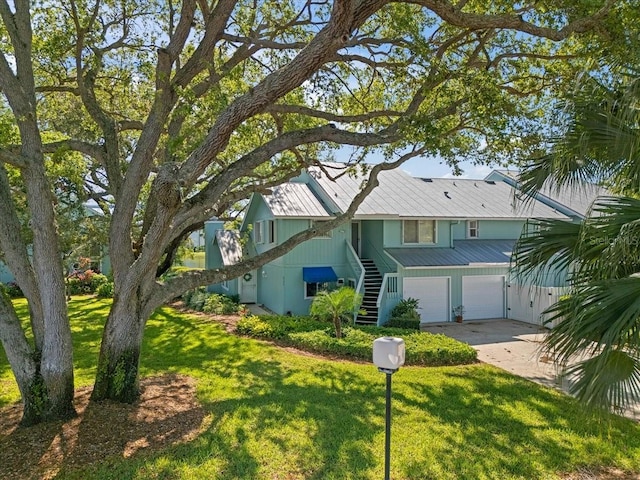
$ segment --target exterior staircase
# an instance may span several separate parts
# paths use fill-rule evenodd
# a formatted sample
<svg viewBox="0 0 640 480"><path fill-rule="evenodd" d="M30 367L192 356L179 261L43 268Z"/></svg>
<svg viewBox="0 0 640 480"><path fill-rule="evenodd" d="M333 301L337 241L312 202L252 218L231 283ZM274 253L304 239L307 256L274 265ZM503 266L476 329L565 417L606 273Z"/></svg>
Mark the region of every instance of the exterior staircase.
<svg viewBox="0 0 640 480"><path fill-rule="evenodd" d="M364 293L361 308L366 311L366 315L358 315L355 321L356 324L363 325L376 325L378 318L377 300L382 284L383 278L372 259L360 259L365 270L364 287Z"/></svg>

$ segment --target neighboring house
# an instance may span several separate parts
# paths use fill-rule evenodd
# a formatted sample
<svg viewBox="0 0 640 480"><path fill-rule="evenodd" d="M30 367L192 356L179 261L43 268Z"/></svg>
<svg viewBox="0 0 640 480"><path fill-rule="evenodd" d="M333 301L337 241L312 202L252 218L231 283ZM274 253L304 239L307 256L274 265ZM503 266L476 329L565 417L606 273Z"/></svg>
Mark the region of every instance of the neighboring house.
<svg viewBox="0 0 640 480"><path fill-rule="evenodd" d="M504 317L508 315L507 292L511 251L527 219L532 217L570 219L567 215L535 199L525 204L516 202L512 187L503 181L451 179L417 179L398 169L381 172L378 185L363 202L350 222L321 237L304 242L285 255L242 278L211 286L214 291L239 294L241 302L261 304L278 314L307 314L314 295L323 288L350 284L365 296L362 307L369 313L358 321L382 324L388 320L391 309L403 298L417 298L423 323L452 321L452 308L464 304L466 320ZM274 189L271 195L254 195L251 199L240 232L225 232L221 222L208 222L205 227L207 269L237 263L243 255L251 256L271 248L316 222L325 221L346 210L365 179L362 175L343 175L334 181L319 169L313 168L291 181ZM344 165L332 164L327 167L338 174Z"/></svg>
<svg viewBox="0 0 640 480"><path fill-rule="evenodd" d="M91 254L91 268L98 269L102 274L109 275L111 272L111 264L107 245L94 245ZM0 283L9 283L14 281L15 277L4 262L0 260ZM87 202L84 206L86 216L91 217L102 217L104 214L97 206ZM28 255L32 256L31 248L30 245ZM70 268L71 264L65 266L65 268Z"/></svg>

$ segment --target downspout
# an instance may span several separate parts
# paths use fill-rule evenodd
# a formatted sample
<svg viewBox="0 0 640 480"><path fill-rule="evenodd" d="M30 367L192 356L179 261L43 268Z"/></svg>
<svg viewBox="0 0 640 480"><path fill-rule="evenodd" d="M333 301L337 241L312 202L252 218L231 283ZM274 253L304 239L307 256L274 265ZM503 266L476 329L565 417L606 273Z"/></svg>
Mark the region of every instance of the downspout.
<svg viewBox="0 0 640 480"><path fill-rule="evenodd" d="M456 225L460 223L460 221L458 220L454 221L450 221L450 248L454 249L453 234L453 225Z"/></svg>

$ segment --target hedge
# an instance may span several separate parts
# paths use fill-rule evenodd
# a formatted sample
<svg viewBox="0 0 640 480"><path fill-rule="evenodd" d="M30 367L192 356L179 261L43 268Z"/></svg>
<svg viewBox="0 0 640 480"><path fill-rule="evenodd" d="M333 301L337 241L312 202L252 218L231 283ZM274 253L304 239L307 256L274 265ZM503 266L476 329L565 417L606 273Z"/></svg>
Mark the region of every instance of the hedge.
<svg viewBox="0 0 640 480"><path fill-rule="evenodd" d="M342 339L336 339L330 324L303 317L266 316L260 317L252 315L241 318L237 325L237 332L251 337L274 340L287 345L318 353L335 355L371 361L373 340L381 336L394 336L404 338L406 346L406 365L436 366L466 364L476 362L477 352L470 346L441 334L433 334L406 329L379 327L344 327Z"/></svg>

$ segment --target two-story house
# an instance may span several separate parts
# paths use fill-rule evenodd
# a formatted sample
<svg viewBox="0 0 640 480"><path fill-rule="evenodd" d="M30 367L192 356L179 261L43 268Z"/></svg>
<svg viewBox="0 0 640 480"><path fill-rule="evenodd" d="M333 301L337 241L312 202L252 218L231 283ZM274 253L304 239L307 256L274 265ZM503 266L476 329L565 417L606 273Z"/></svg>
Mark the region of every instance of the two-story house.
<svg viewBox="0 0 640 480"><path fill-rule="evenodd" d="M525 203L516 203L512 187L503 181L450 179L419 179L398 169L381 172L378 185L360 206L351 222L333 230L328 235L305 242L280 258L241 278L210 287L216 291L239 294L242 302L256 302L277 313L307 314L314 295L321 289L338 285L351 285L364 295L363 307L369 315L358 320L381 324L387 321L391 310L401 298L417 298L423 323L452 321L452 309L459 304L464 306L466 319L500 318L507 315L507 289L511 251L527 219L533 217L571 219L559 211L537 200ZM207 268L233 264L244 255L254 255L274 246L316 222L325 221L346 210L366 178L361 175L344 175L334 180L318 169L310 169L291 181L274 189L272 195L253 195L239 233L224 231L220 222L208 222L205 227ZM332 164L331 169L345 168L339 164Z"/></svg>

